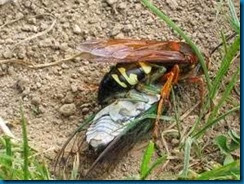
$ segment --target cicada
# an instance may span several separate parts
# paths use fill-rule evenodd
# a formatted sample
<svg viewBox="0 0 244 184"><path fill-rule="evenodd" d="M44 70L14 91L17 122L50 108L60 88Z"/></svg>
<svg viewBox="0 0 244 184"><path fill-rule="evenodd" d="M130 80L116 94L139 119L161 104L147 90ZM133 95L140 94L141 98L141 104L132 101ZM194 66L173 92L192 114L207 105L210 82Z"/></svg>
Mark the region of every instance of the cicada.
<svg viewBox="0 0 244 184"><path fill-rule="evenodd" d="M89 41L81 44L79 48L82 57L91 61L114 64L101 81L98 93L98 101L103 107L92 119L88 121L89 126L84 129L80 128L68 140L59 154L57 163L61 164L63 160L67 164L70 158L78 163L83 159L82 163L83 165L91 159L90 163L87 163L88 171L81 177L88 178L95 178L94 171L105 170L98 167L106 165L109 166L124 150L128 150L136 140L153 128L153 137L157 139L159 131L158 125L163 109L165 109L165 102L169 100L170 91L173 86L179 82L185 80L197 81L202 85L201 80L197 75L200 68L199 62L197 57L189 45L185 42L167 41L132 40L128 39L120 39L116 40L103 40ZM67 145L74 141L68 156L65 156ZM147 115L152 113L156 115L155 120L148 123L149 116ZM85 154L88 150L95 155L93 159ZM84 144L88 144L87 149L84 150Z"/></svg>

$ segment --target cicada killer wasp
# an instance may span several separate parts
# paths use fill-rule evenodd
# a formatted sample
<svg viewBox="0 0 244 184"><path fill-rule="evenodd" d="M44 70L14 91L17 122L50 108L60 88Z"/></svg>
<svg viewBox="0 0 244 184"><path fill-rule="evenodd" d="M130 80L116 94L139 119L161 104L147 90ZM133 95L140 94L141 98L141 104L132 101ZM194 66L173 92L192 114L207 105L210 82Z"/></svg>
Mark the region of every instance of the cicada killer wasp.
<svg viewBox="0 0 244 184"><path fill-rule="evenodd" d="M82 58L102 63L106 62L115 64L104 77L100 84L98 94L98 102L106 107L99 112L89 121L91 124L87 131L85 136L81 132L81 128L73 134L64 146L58 156L58 162L62 161L67 144L76 137L79 143L75 146L78 151L75 151L76 155L74 157L78 160L83 142L79 139L83 136L83 140L99 154L88 171L85 176L91 176L91 172L96 166L104 164L105 160L114 160L117 156L116 151L122 153L122 147L131 147L121 143L127 141L128 144L133 145L131 140L135 140L141 135L148 132L152 126L154 139L158 137L158 125L165 102L169 97L171 88L180 81L185 80L189 80L200 83L201 88L201 93L203 93L203 84L201 78L195 75L199 72L200 65L197 57L189 45L185 42L167 41L132 40L130 39L117 39L115 40L103 40L89 41L81 44L79 48ZM148 118L139 119L141 115L143 117L152 109L157 109L155 123L141 124L135 123L129 126L130 122L134 121L139 122ZM150 86L150 90L148 91L146 86ZM137 100L133 101L136 95ZM155 89L154 94L152 89ZM68 155L71 156L72 152ZM133 95L130 95L132 91Z"/></svg>

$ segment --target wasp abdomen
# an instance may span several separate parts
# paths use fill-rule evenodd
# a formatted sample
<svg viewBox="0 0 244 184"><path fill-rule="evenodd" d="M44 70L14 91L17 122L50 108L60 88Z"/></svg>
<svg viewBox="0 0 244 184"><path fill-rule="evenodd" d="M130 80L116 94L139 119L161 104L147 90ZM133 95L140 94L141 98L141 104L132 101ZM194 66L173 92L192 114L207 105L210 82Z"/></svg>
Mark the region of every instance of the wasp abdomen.
<svg viewBox="0 0 244 184"><path fill-rule="evenodd" d="M120 63L116 65L117 66L111 68L110 72L105 75L100 84L98 95L98 102L102 104L109 97L113 97L116 93L120 93L126 91L136 85L142 80L151 72L152 68L151 66L146 63L142 62L138 62L136 63L129 63L131 64L125 63Z"/></svg>

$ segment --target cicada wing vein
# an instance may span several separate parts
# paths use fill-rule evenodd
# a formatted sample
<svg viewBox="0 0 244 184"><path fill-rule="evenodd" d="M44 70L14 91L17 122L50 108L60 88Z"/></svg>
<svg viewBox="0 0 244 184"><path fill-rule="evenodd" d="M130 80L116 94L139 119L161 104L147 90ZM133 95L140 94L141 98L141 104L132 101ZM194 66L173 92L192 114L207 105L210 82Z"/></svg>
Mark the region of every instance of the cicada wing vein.
<svg viewBox="0 0 244 184"><path fill-rule="evenodd" d="M70 177L69 174L71 169L70 167L72 162L73 164L76 153L80 153L80 151L83 146L85 142L84 133L82 132L78 132L78 133L74 135L74 134L68 139L62 148L59 152L56 158L54 169L55 174L59 177L62 177L62 179L67 179Z"/></svg>
<svg viewBox="0 0 244 184"><path fill-rule="evenodd" d="M85 138L85 133L84 131L92 120L94 116L95 115L92 115L79 127L74 131L64 144L58 153L55 159L54 168L54 172L58 177L62 177L62 179L65 179L70 178L70 174L69 174L71 169L70 168L72 162L72 164L74 163L74 159L76 159L75 155L78 153L80 154L83 150L86 143ZM66 176L67 174L67 178Z"/></svg>

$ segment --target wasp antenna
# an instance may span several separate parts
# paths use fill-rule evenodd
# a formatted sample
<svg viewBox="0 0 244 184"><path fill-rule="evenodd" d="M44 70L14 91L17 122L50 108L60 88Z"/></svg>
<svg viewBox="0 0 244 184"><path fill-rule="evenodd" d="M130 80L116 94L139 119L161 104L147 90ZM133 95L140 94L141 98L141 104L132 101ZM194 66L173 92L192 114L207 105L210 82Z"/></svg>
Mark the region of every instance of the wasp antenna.
<svg viewBox="0 0 244 184"><path fill-rule="evenodd" d="M223 41L220 43L211 51L210 55L211 57L213 53L214 54L224 43ZM235 37L237 34L238 33L234 33L230 35L226 38L226 41L228 41Z"/></svg>

